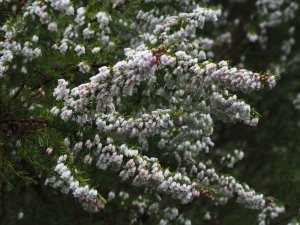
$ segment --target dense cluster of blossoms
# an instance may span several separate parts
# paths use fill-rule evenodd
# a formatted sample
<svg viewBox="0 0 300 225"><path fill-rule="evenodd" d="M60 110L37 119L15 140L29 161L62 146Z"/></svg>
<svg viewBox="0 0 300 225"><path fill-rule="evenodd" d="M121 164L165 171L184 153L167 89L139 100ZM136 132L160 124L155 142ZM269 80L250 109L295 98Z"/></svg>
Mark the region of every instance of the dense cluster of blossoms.
<svg viewBox="0 0 300 225"><path fill-rule="evenodd" d="M102 174L111 170L117 173L114 183L121 181L130 182L142 190L150 190L160 196L169 196L186 204L204 196L217 204L226 204L231 197L247 208L263 210L258 217L259 225L264 225L269 214L272 219L285 210L276 206L269 206L268 200L261 194L229 175L224 175L215 166L220 162L231 169L245 154L237 150L232 154L225 154L216 162L207 159L214 152L213 133L214 124L221 120L225 122L243 122L251 126L257 126L258 116L248 103L237 96L241 93L247 94L267 87L272 88L276 85L276 76L270 73L260 74L238 67L230 66L228 62L214 60L215 56L213 48L216 44L214 39L199 34L206 21L217 27L222 10L206 8L197 1L174 1L144 0L136 1L138 6L133 9L134 16L125 19L119 12L109 14L110 10L98 10L97 4L84 6L69 0L48 0L46 1L33 1L24 7L21 22L17 19L14 24L8 23L0 27L5 37L0 42L0 77L4 77L9 70L13 70L28 74L31 67L29 62L41 58L50 52L63 59L72 59L68 65L83 81L79 84L59 71L58 85L53 92L53 96L57 101L49 111L68 125L76 126L64 138L64 152L60 149L54 149L50 146L45 152L56 160L54 167L55 174L46 179L46 183L66 193L71 192L83 205L86 210L95 211L103 208L106 202L96 189L82 183L76 178L76 165L79 161L87 166L96 166ZM248 39L252 42L258 40L263 46L266 42L266 29L294 17L294 13L297 8L296 4L283 5L282 1L257 1L256 6L261 8L260 13L266 20L259 25L259 34L249 32ZM153 203L145 194L132 201L132 205L136 206L140 214L148 213L161 214L159 207L162 203L159 196ZM159 221L160 225L171 224L176 221L181 224L190 225L191 221L183 216L176 207L165 207ZM28 40L19 39L25 26L32 22L39 25L52 36L46 46L38 34L32 34ZM128 1L118 0L111 5L113 10L126 5ZM218 37L220 42L230 42L230 33L225 33ZM287 55L294 41L292 38L285 42L285 50ZM107 195L107 205L115 198L115 193L111 190ZM107 61L101 61L103 57L112 52L116 55ZM14 59L22 57L23 61L21 66L14 63ZM127 199L125 191L118 190L120 198ZM278 15L278 8L287 7L283 15ZM54 15L62 16L67 23L60 21ZM211 214L206 213L204 218L209 219ZM159 2L163 7L154 7ZM165 156L173 162L169 163ZM137 222L135 217L132 222Z"/></svg>
<svg viewBox="0 0 300 225"><path fill-rule="evenodd" d="M259 41L262 46L266 48L266 42L268 41L267 30L269 28L275 27L279 25L289 21L295 18L296 12L299 6L295 1L279 0L281 1L265 0L256 0L256 6L258 10L259 18L263 18L258 25L256 33L252 32L247 34L250 41L254 42ZM289 32L293 32L294 27L291 27ZM291 44L292 46L294 41L293 40Z"/></svg>
<svg viewBox="0 0 300 225"><path fill-rule="evenodd" d="M183 50L172 45L172 41L193 37L197 29L203 27L205 19L215 21L219 12L202 8L198 8L190 13L181 13L177 16L171 15L154 22L152 14L139 11L137 18L145 20L149 27L143 27L148 30L149 35L153 35L162 40L161 46L149 49L145 43L136 47L125 49L126 59L118 62L111 67L103 66L98 69L99 73L91 77L89 82L70 89L66 80L60 79L53 93L56 100L63 101L63 107L59 108L55 106L51 111L65 121L73 121L84 127L81 134L85 138L85 129L96 125L98 130L95 135L99 132L104 133L107 138L106 143L97 136L94 141L84 140L86 149L91 150L95 148L94 157L98 158L96 165L102 170L110 168L114 170L121 170L120 175L123 180L131 178L134 185L152 187L160 192L169 194L185 203L191 202L195 198L199 197L204 188L214 183L222 197L216 200L225 203L230 198L237 194L237 201L251 208L263 208L265 204L263 196L246 186L239 184L234 178L216 174L215 169L207 169L204 163L199 163L199 155L203 149L207 153L210 147L214 145L210 138L213 132L211 115L226 121L243 121L252 125L257 125L257 118L251 118L251 107L243 101L239 100L236 95L231 95L230 91L238 91L249 92L258 90L267 85L272 88L275 84L274 76L262 75L248 71L244 69L232 68L224 61L214 63L188 54ZM176 157L184 169L182 173L163 168L158 158L145 156L150 144L149 139L156 135L161 136L161 140L157 144L161 151L175 153ZM124 108L127 99L136 96L141 99L135 114L124 113L129 109ZM114 144L116 140L129 140L136 137L140 148L131 148L125 144L119 145ZM82 141L74 144L73 153L77 154L84 149ZM180 20L188 22L183 29L172 31L171 27L177 26ZM74 49L77 53L84 54L84 46L78 46ZM109 21L104 19L104 14L97 13L97 20ZM157 96L155 101L151 101L151 96ZM144 85L144 91L139 89L140 85ZM149 41L153 44L158 41ZM160 76L163 80L159 81Z"/></svg>
<svg viewBox="0 0 300 225"><path fill-rule="evenodd" d="M50 185L55 188L61 188L62 193L68 194L70 191L76 199L77 197L81 202L84 208L85 208L91 211L98 211L98 210L103 208L104 206L101 202L101 198L98 198L98 194L97 190L91 188L87 185L83 186L81 186L78 180L76 180L72 174L72 173L68 167L65 163L67 159L67 155L63 155L58 158L57 163L57 164L54 170L58 173L59 177L54 176L46 179L45 183L46 185Z"/></svg>
<svg viewBox="0 0 300 225"><path fill-rule="evenodd" d="M225 165L230 168L233 168L235 164L236 163L241 160L242 160L244 156L244 152L243 151L235 150L233 154L229 154L229 152L225 157L224 155L221 159L221 163Z"/></svg>
<svg viewBox="0 0 300 225"><path fill-rule="evenodd" d="M259 215L258 214L258 219L259 225L264 225L269 224L269 221L273 219L274 219L280 215L278 214L280 214L284 213L285 209L284 207L276 206L272 204L269 204L266 208L265 207Z"/></svg>

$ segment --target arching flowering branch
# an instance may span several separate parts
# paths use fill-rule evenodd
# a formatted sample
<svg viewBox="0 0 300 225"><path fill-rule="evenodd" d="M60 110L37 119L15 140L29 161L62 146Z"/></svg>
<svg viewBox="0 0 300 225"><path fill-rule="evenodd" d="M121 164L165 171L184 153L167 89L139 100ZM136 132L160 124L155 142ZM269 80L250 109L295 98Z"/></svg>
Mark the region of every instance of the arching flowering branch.
<svg viewBox="0 0 300 225"><path fill-rule="evenodd" d="M28 1L17 17L1 26L0 57L0 78L11 85L2 85L5 91L14 85L11 96L18 90L20 108L27 112L29 118L46 113L47 121L61 135L56 141L47 139L46 161L51 165L45 173L46 183L66 193L71 193L89 211L98 211L111 202L113 191L117 191L124 200L127 192L139 199L130 199L130 207L135 204L141 211L147 209L160 215L160 224L176 223L191 225L190 219L185 219L183 210L178 210L180 203L196 204L195 200L202 196L209 202L224 204L232 198L247 208L262 210L259 221L267 220L266 214L275 210L269 208L270 201L247 185L239 182L233 176L223 175L224 171L216 166L221 162L230 168L244 157L240 151L218 158L214 154L214 125L223 122L229 123L242 122L255 127L258 122L258 116L248 103L240 97L267 87L274 88L277 76L271 73L256 73L239 66L231 66L214 48L220 43L230 43L230 34L226 33L219 36L218 27L224 22L217 19L223 15L219 7L203 7L207 1L135 0L91 1L51 0ZM94 183L99 182L95 189L78 174L79 169ZM47 94L27 96L38 86L41 93L46 89ZM21 81L22 89L12 82L17 75ZM209 22L213 29L203 32L205 22ZM49 83L39 82L43 75L50 77ZM157 212L159 207L164 209L162 213ZM62 142L67 150L62 152ZM30 85L29 78L36 85ZM153 195L159 196L154 202ZM50 103L43 107L45 101Z"/></svg>

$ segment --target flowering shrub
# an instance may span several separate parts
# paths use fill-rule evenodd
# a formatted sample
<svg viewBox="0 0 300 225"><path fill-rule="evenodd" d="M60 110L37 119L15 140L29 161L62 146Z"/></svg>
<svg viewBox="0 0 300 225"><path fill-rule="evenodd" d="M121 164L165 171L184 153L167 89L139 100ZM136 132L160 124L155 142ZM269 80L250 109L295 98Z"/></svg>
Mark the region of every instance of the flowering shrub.
<svg viewBox="0 0 300 225"><path fill-rule="evenodd" d="M12 186L9 175L13 173L27 182L47 185L76 198L81 204L84 210L104 215L122 211L126 224L200 224L191 214L200 206L203 220L217 220L217 215L209 212L228 204L232 204L231 199L242 206L257 212L258 225L264 225L284 213L285 207L275 199L258 192L232 175L228 171L247 155L247 151L238 149L239 144L230 139L225 143L233 146L215 146L214 140L221 136L220 128L229 124L257 127L260 116L249 103L257 91L263 97L263 89L273 89L280 74L286 73L290 62L297 59L292 47L296 44L294 23L298 8L296 1L256 1L247 12L247 24L243 24L243 18L236 15L235 8L237 4L246 5L246 1L232 1L217 4L213 1L189 0L185 1L153 0L72 1L68 0L0 1L4 18L1 26L0 47L1 111L0 118L3 174L1 179L5 182L5 187ZM269 47L276 28L282 31L275 41L277 45ZM275 54L264 60L269 48L275 47ZM247 52L249 46L258 53L252 55ZM25 216L21 211L16 218L21 219ZM116 218L111 224L121 224ZM247 69L247 61L254 71ZM251 63L259 58L261 62ZM296 108L299 100L294 101Z"/></svg>

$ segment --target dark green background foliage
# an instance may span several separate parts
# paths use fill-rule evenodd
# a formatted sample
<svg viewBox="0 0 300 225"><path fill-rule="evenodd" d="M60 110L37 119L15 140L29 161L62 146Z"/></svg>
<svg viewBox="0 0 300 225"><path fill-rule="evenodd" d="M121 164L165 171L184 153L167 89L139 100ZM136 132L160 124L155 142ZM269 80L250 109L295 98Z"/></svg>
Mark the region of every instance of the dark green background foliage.
<svg viewBox="0 0 300 225"><path fill-rule="evenodd" d="M77 201L70 195L65 195L54 189L44 185L45 173L53 164L44 151L50 144L55 149L63 149L62 141L66 133L72 133L72 129L66 127L61 121L53 119L47 111L55 102L51 94L57 83L57 79L62 77L73 82L74 85L82 83L86 78L73 67L77 59L69 55L63 56L52 52L43 51L47 54L35 61L28 76L10 72L10 76L0 80L0 224L6 225L21 224L37 224L50 225L59 224L90 225L103 224L108 225L129 224L130 210L125 211L116 202L97 214L86 213ZM214 141L216 145L215 151L231 151L235 148L242 148L245 152L245 158L236 165L235 169L227 171L239 180L247 183L257 191L273 197L285 205L286 213L271 223L274 224L288 224L293 218L297 219L300 205L300 129L297 124L300 119L300 113L293 107L293 100L300 91L300 83L299 76L300 66L299 58L297 63L288 61L281 66L287 70L282 73L277 86L272 90L267 90L245 96L247 100L261 115L260 124L255 128L246 126L242 124L225 124L221 122L216 123ZM291 55L300 55L300 15L291 22L268 30L269 41L266 49L262 50L259 44L250 44L246 39L247 29L255 29L255 24L252 17L256 9L253 0L242 3L227 1L214 1L216 5L221 4L224 9L229 12L228 18L230 22L239 17L242 23L238 26L221 26L219 31L229 31L233 36L232 45L218 45L215 50L217 60L229 60L233 66L241 63L241 56L245 57L243 63L246 68L256 71L267 71L272 63L280 63L281 41L287 37L286 30L292 25L296 26L295 43ZM239 206L232 200L226 206L217 206L205 199L201 199L189 205L185 205L178 209L185 211L195 225L201 224L212 225L252 225L257 223L257 211L249 210ZM88 170L94 179L90 182L104 193L121 185L125 189L136 189L136 196L144 191L127 183L116 182L118 175L112 172L104 174L98 170L82 166L81 170ZM123 54L122 48L129 40L116 37L117 47L99 60L99 64L95 68L115 61L115 57ZM10 12L10 5L0 7L0 25L8 19L17 16ZM35 110L33 116L25 107L19 107L25 103L29 105L38 103L45 106L39 110ZM20 86L21 88L14 97L8 96L5 91L9 89L9 85L13 87ZM140 219L140 224L156 224L154 218L145 216ZM46 41L52 38L48 33L38 33L38 27L36 30L41 39ZM111 179L109 187L101 187L101 181L103 177ZM31 94L40 88L44 89L46 96L35 96ZM203 216L208 209L212 215L211 221L204 221ZM22 140L22 146L18 148L14 147L17 140ZM18 220L17 216L20 211L24 212L23 220ZM210 31L210 25L206 25L204 32ZM128 3L128 7L134 7L134 3ZM126 10L127 16L131 16L130 10ZM0 32L0 40L4 38ZM4 89L1 85L8 85ZM121 14L123 9L119 9Z"/></svg>

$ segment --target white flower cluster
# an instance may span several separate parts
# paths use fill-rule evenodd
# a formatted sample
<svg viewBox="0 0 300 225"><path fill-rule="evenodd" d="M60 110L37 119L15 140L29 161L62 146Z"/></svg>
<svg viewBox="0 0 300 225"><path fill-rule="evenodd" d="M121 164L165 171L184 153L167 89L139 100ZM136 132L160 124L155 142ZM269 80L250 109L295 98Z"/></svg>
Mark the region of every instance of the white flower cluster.
<svg viewBox="0 0 300 225"><path fill-rule="evenodd" d="M105 109L115 110L115 103L113 103L113 99L121 95L127 95L132 96L141 82L147 81L149 85L154 86L156 79L155 72L160 70L165 67L175 66L176 62L176 58L166 55L162 55L159 59L151 52L141 47L140 50L136 50L127 49L126 54L129 60L119 62L110 70L106 67L101 67L98 74L90 78L91 82L83 84L74 88L65 95L64 102L65 106L61 113L64 116L66 110L74 110L78 112L84 112L85 106L95 100L99 100L96 107L97 110ZM250 91L262 88L265 79L269 84L271 88L275 85L275 79L273 76L267 77L261 77L257 74L241 70L235 69L230 72L226 63L224 62L219 63L220 69L216 69L216 64L208 64L205 62L199 65L198 60L193 58L182 51L175 53L177 57L177 66L173 73L179 77L178 83L179 87L186 83L190 88L187 92L199 92L199 97L204 95L210 95L199 88L198 82L202 80L201 86L212 86L214 91L224 87L235 90ZM211 94L209 112L222 115L228 114L226 119L231 117L237 120L250 120L250 106L239 100L234 96L226 100L223 95L215 91ZM65 93L67 87L59 85L54 91L54 95L59 101L61 93ZM165 81L167 85L169 84L168 72ZM82 117L78 116L76 121L82 121ZM79 46L77 46L78 53L83 49ZM183 72L192 73L188 76L184 75ZM162 95L162 93L156 91L157 95ZM184 96L184 91L179 95ZM85 114L86 121L89 121ZM168 100L172 103L173 99ZM77 101L74 97L78 97Z"/></svg>
<svg viewBox="0 0 300 225"><path fill-rule="evenodd" d="M159 134L163 130L169 127L173 127L173 122L171 119L169 114L170 110L159 110L151 112L150 114L142 114L141 117L135 118L131 118L127 119L116 113L106 115L106 114L99 116L96 120L96 124L99 130L106 132L116 132L116 134L124 137L128 136L129 137L138 137L139 143L143 144L147 144L147 138L151 135Z"/></svg>
<svg viewBox="0 0 300 225"><path fill-rule="evenodd" d="M235 95L231 96L226 99L226 94L225 96L217 92L213 92L213 93L211 97L212 112L219 117L225 120L237 120L246 121L250 120L251 114L251 110L250 106L243 101L241 101L237 100L237 96Z"/></svg>
<svg viewBox="0 0 300 225"><path fill-rule="evenodd" d="M183 218L185 217L181 214L179 212L177 208L173 208L167 207L169 208L164 209L163 214L163 219L160 220L159 225L163 225L174 224L175 222L175 220L178 224L185 225L191 225L191 221L189 219Z"/></svg>
<svg viewBox="0 0 300 225"><path fill-rule="evenodd" d="M51 17L47 11L47 5L45 5L40 1L34 1L32 4L27 7L25 12L23 16L24 18L32 16L38 16L41 23L44 24L48 24L50 22L51 18Z"/></svg>
<svg viewBox="0 0 300 225"><path fill-rule="evenodd" d="M85 51L85 47L81 45L78 45L74 48L76 49L74 49L78 56L80 56L86 53Z"/></svg>
<svg viewBox="0 0 300 225"><path fill-rule="evenodd" d="M206 185L211 184L216 185L218 192L222 195L217 200L222 204L226 204L228 200L236 195L237 197L237 202L242 204L246 207L256 209L262 209L265 205L265 200L263 195L257 193L247 185L240 184L234 177L230 176L226 176L217 174L214 168L208 168L205 164L200 162L197 166L193 165L191 169L191 173L196 175L197 179L203 184Z"/></svg>
<svg viewBox="0 0 300 225"><path fill-rule="evenodd" d="M97 146L96 150L99 157L96 165L102 170L106 170L109 167L114 170L120 170L124 157L129 158L129 159L120 174L123 180L133 178L133 184L140 186L145 186L156 187L160 191L170 194L175 198L180 199L183 203L187 203L193 200L194 198L199 197L200 193L197 189L197 184L191 182L189 178L178 172L174 175L168 170L162 169L157 159L155 158L149 158L146 156L139 155L139 151L133 149L129 149L126 145L121 145L120 147L114 146L112 137L106 139L107 146L102 146L98 139L94 142Z"/></svg>
<svg viewBox="0 0 300 225"><path fill-rule="evenodd" d="M67 155L63 155L58 158L56 167L55 168L55 172L57 172L59 176L59 179L54 176L46 179L45 184L53 186L55 188L61 188L61 191L66 194L70 192L70 190L74 197L79 199L82 204L87 210L94 211L98 211L98 210L103 208L104 207L98 197L98 193L97 190L91 188L90 189L88 185L82 186L80 185L79 181L74 178L71 171L65 163L67 159Z"/></svg>
<svg viewBox="0 0 300 225"><path fill-rule="evenodd" d="M191 202L194 198L198 198L200 195L200 191L198 190L197 183L191 182L189 178L185 176L178 172L173 175L168 169L164 170L164 171L160 169L160 165L155 158L141 157L137 156L136 160L129 160L127 164L125 169L120 174L121 177L125 177L122 179L125 179L129 176L134 176L136 171L137 174L134 178L133 183L136 185L156 186L158 190L168 194L171 194L173 198L179 199L185 204Z"/></svg>
<svg viewBox="0 0 300 225"><path fill-rule="evenodd" d="M59 100L66 99L68 94L69 94L69 89L66 88L66 87L68 84L69 83L62 79L61 78L58 82L59 85L58 86L55 90L54 88L54 94L53 94L56 98L56 100Z"/></svg>
<svg viewBox="0 0 300 225"><path fill-rule="evenodd" d="M81 7L77 9L77 14L75 20L78 24L78 25L83 26L85 22L86 17L85 16L85 7Z"/></svg>
<svg viewBox="0 0 300 225"><path fill-rule="evenodd" d="M234 154L230 154L228 153L225 157L224 155L221 159L221 163L225 165L229 168L233 168L235 164L236 163L241 160L242 160L244 156L244 152L236 149L235 151L234 149Z"/></svg>
<svg viewBox="0 0 300 225"><path fill-rule="evenodd" d="M173 198L180 199L183 203L187 203L198 197L201 192L200 184L205 185L212 184L218 187L218 191L222 197L218 200L222 203L224 203L230 198L234 197L234 193L238 196L237 201L250 208L261 208L264 206L265 202L262 195L257 194L246 185L239 184L233 177L219 176L214 169L207 169L205 165L200 162L196 169L194 165L191 173L194 173L197 181L192 183L188 177L178 172L174 174L167 169L163 169L156 158L149 158L145 156L139 155L139 151L131 149L124 145L118 147L114 145L112 139L108 137L106 146L102 146L98 134L93 142L88 140L85 145L90 150L95 144L97 154L100 155L96 165L101 169L105 171L109 167L113 170L120 170L124 158L129 159L120 174L121 178L125 180L132 178L133 180L133 184L140 186L148 186L154 188L164 193L171 194ZM82 142L81 144L80 150L82 147Z"/></svg>
<svg viewBox="0 0 300 225"><path fill-rule="evenodd" d="M195 7L192 12L188 13L180 13L175 16L171 15L163 17L163 16L159 17L155 17L151 12L145 12L141 11L137 14L137 18L143 20L143 26L145 26L144 23L145 21L153 30L154 35L158 35L163 36L165 44L178 39L184 39L195 35L197 28L202 29L206 20L209 21L217 21L217 17L221 14L221 10L215 10L199 7ZM181 21L185 21L186 25L176 32L170 33L173 27L178 25ZM154 36L149 39L151 43L156 43L156 39Z"/></svg>
<svg viewBox="0 0 300 225"><path fill-rule="evenodd" d="M160 133L163 138L159 144L160 148L165 149L168 142L172 144L170 136L182 141L175 149L184 154L183 159L188 162L196 163L194 154L204 148L207 153L209 146L214 146L209 137L212 133L212 121L209 115L193 112L188 115L187 110L197 110L214 115L225 120L234 120L251 121L251 110L249 105L242 101L238 100L236 96L224 97L229 95L229 90L238 90L247 92L261 89L266 81L273 88L275 80L273 76L264 76L244 70L230 69L225 61L218 64L206 62L199 63L197 58L192 57L183 51L176 51L174 56L167 55L164 48L148 50L145 46L141 46L136 49L125 49L127 59L116 63L112 68L101 67L98 74L90 78L90 82L81 85L70 90L66 87L68 82L61 80L53 95L58 100L63 100L64 106L59 113L63 120L71 119L80 124L96 124L99 130L109 133L113 132L118 139L120 134L129 134L128 139L137 136L141 141L142 149L147 149L147 139L151 135ZM135 185L148 186L169 194L185 203L189 202L200 195L200 190L197 182L193 182L186 176L178 172L174 175L161 167L159 163L144 155L140 155L140 151L133 150L124 145L119 147L112 144L112 139L108 140L105 147L98 143L97 152L99 158L96 165L103 170L110 168L118 171L122 166L125 157L129 159L120 174L123 179L128 179L132 177ZM182 117L178 116L179 134L177 129L164 132L168 126L174 127L174 122L170 123L169 116L161 119L157 116L160 110L156 110L156 118L142 111L136 119L132 114L128 120L118 114L118 109L122 108L121 99L127 96L135 96L139 86L146 82L149 94L145 93L140 96L146 98L152 93L163 97L169 109L165 112L171 115L176 114L177 110L184 112ZM262 208L265 203L263 195L256 194L253 190L236 182L233 177L220 176L213 171L208 170L208 175L204 176L207 171L201 169L196 176L203 185L218 184L218 190L221 194L223 202L237 194L237 201L251 208ZM158 83L157 74L164 70L165 76L163 84ZM195 145L185 139L192 136L196 138ZM95 109L91 111L87 108L93 101ZM79 146L74 148L76 152L81 150L82 142ZM187 95L189 99L186 104L182 103ZM199 142L199 135L203 135L202 142ZM208 99L208 105L204 100L196 101L200 99ZM55 108L51 111L59 111ZM169 92L172 97L168 98ZM172 78L171 74L177 78ZM174 90L174 86L179 88ZM224 91L224 87L228 89ZM151 103L156 107L155 103Z"/></svg>
<svg viewBox="0 0 300 225"><path fill-rule="evenodd" d="M299 93L293 101L293 103L296 109L299 110L300 108L300 95Z"/></svg>
<svg viewBox="0 0 300 225"><path fill-rule="evenodd" d="M261 89L262 81L262 80L266 80L270 87L271 88L275 87L276 82L274 76L266 76L262 77L257 73L253 73L249 71L243 69L239 70L237 68L233 68L229 69L228 66L227 62L223 61L218 64L218 65L211 63L207 64L205 68L205 70L211 74L211 76L207 76L206 80L209 82L213 80L220 82L227 87L237 88L238 89L247 91L248 90L257 90Z"/></svg>
<svg viewBox="0 0 300 225"><path fill-rule="evenodd" d="M85 74L90 72L90 66L84 62L80 62L78 65L79 69L79 71Z"/></svg>
<svg viewBox="0 0 300 225"><path fill-rule="evenodd" d="M16 42L11 40L15 35L15 29L11 28L6 25L3 25L0 30L1 31L5 32L5 39L4 41L0 41L0 79L8 69L9 68L8 64L13 61L14 55L13 57L13 52L18 52L22 49L21 48L20 44L16 43Z"/></svg>
<svg viewBox="0 0 300 225"><path fill-rule="evenodd" d="M113 140L112 138L107 138L107 145L103 147L101 143L98 144L97 148L97 152L99 155L98 161L97 161L96 165L99 169L104 170L105 170L109 167L110 167L114 170L119 170L123 162L123 154L118 154L116 147L112 144Z"/></svg>
<svg viewBox="0 0 300 225"><path fill-rule="evenodd" d="M158 218L159 220L158 224L175 224L173 223L184 225L191 225L191 221L189 219L185 218L184 214L180 213L178 209L174 207L167 207L165 208L161 207L160 203L162 199L159 195L155 195L154 199L145 196L139 195L133 198L129 205L134 209L130 215L131 220L129 224L137 224L139 216L149 216L152 218ZM121 204L125 204L125 202L129 200L129 194L122 191L118 193L112 192L109 193L108 202L118 202Z"/></svg>
<svg viewBox="0 0 300 225"><path fill-rule="evenodd" d="M285 212L285 208L283 207L275 206L277 205L271 203L265 208L264 208L258 216L258 225L266 225L270 223L270 220L277 218L279 215Z"/></svg>
<svg viewBox="0 0 300 225"><path fill-rule="evenodd" d="M111 7L116 8L122 5L127 1L125 0L113 0L113 6Z"/></svg>
<svg viewBox="0 0 300 225"><path fill-rule="evenodd" d="M268 27L272 27L291 19L295 17L296 10L298 9L298 5L297 3L293 1L281 0L277 1L271 0L257 0L256 3L257 8L261 15L267 16L265 21L260 22L260 26L261 28ZM284 7L283 9L281 8Z"/></svg>
<svg viewBox="0 0 300 225"><path fill-rule="evenodd" d="M248 39L252 42L259 41L263 48L266 48L266 44L268 40L267 32L269 28L272 28L288 22L294 19L297 13L299 6L297 2L292 0L281 0L277 1L271 0L258 0L255 2L259 17L259 23L256 31L247 33ZM283 57L286 58L285 54Z"/></svg>
<svg viewBox="0 0 300 225"><path fill-rule="evenodd" d="M32 61L32 60L42 56L42 54L41 49L37 48L32 49L31 47L30 49L30 44L29 42L25 42L24 47L22 49L22 53L25 58L30 61Z"/></svg>
<svg viewBox="0 0 300 225"><path fill-rule="evenodd" d="M45 0L49 2L50 2L52 7L57 10L66 12L67 15L73 15L74 13L74 6L73 8L72 4L70 0Z"/></svg>
<svg viewBox="0 0 300 225"><path fill-rule="evenodd" d="M96 15L97 20L99 24L99 28L102 29L106 27L109 23L111 20L111 18L107 13L103 12L98 12Z"/></svg>
<svg viewBox="0 0 300 225"><path fill-rule="evenodd" d="M199 34L206 21L211 21L215 27L221 10L199 7L199 1L161 0L144 0L136 1L131 13L135 13L137 17L124 18L117 8L131 2L120 0L112 1L111 7L117 10L108 10L88 6L99 3L78 3L68 0L34 1L24 7L23 24L5 25L1 29L4 33L4 40L0 42L0 77L9 70L9 65L14 63L14 54L25 60L20 70L27 73L25 62L49 55L43 52L43 35L32 34L29 39L18 43L16 37L28 23L40 24L51 36L47 42L47 50L54 52L56 60L65 59L75 75L85 74L85 82L77 86L63 75L53 93L54 98L60 102L49 111L55 116L59 116L68 125L74 126L78 131L66 134L65 145L75 159L81 157L78 161L91 166L96 165L104 174L107 169L117 171L122 180L129 180L140 188L169 195L185 204L189 203L203 195L219 203L226 203L228 199L236 197L238 202L250 208L261 209L265 207L266 201L263 196L247 186L239 183L235 178L217 173L215 169L207 167L201 160L209 157L214 144L212 139L214 123L221 119L226 122L242 121L252 126L257 125L258 121L249 105L238 97L239 92L247 93L260 90L266 86L273 88L276 83L275 75L261 74L229 66L226 61L215 62L209 59L214 57L215 38ZM60 187L64 193L72 193L88 209L96 211L104 207L104 201L95 189L81 185L75 171L72 175L71 159L64 155L59 157L55 169L58 175L47 179L46 183L54 187ZM164 210L160 221L161 225L175 223L190 225L190 221L182 217L177 208L169 207ZM150 205L143 198L133 202L142 213L147 209L156 211L161 202L155 202ZM243 158L243 152L235 151L233 155L225 155L220 161L230 167ZM231 33L224 32L216 40L225 43L231 43ZM290 53L293 40L289 39L285 45L286 54ZM151 4L153 9L146 11L141 10L145 4ZM51 147L46 150L47 155L57 155ZM130 196L121 190L120 195L126 200ZM214 196L208 191L213 187L218 195ZM254 34L249 36L252 41L260 38ZM175 159L175 163L170 165L166 157L171 160ZM125 58L119 56L124 48ZM115 197L112 191L109 200ZM157 2L164 7L156 7Z"/></svg>
<svg viewBox="0 0 300 225"><path fill-rule="evenodd" d="M13 26L6 24L1 27L1 31L5 32L4 38L5 37L4 41L0 41L0 78L9 68L9 64L13 61L14 55L23 55L25 63L32 60L42 56L41 48L31 46L36 46L36 42L38 42L38 36L34 35L30 41L26 41L22 44L12 40L18 32L23 31L25 25L26 27L26 21L33 19L37 16L42 24L48 24L48 29L52 31L57 31L57 23L51 21L51 12L49 13L50 8L45 2L39 1L33 1L32 3L26 6L23 15L23 24L18 22ZM47 0L53 8L61 11L65 11L67 15L74 15L74 8L69 0ZM21 70L22 73L28 73L24 65ZM23 45L23 47L20 46Z"/></svg>
<svg viewBox="0 0 300 225"><path fill-rule="evenodd" d="M174 150L183 153L185 158L191 158L191 154L199 154L204 151L208 153L210 147L214 146L214 144L210 138L213 132L213 121L210 114L195 113L186 113L182 116L178 117L178 123L180 126L180 128L172 130L162 131L160 140L158 144L159 149L164 150L168 150L174 152ZM177 157L178 161L182 160L178 158L179 154Z"/></svg>
<svg viewBox="0 0 300 225"><path fill-rule="evenodd" d="M93 38L95 34L95 31L92 29L90 24L88 24L88 27L83 30L83 33L84 39L88 40Z"/></svg>

